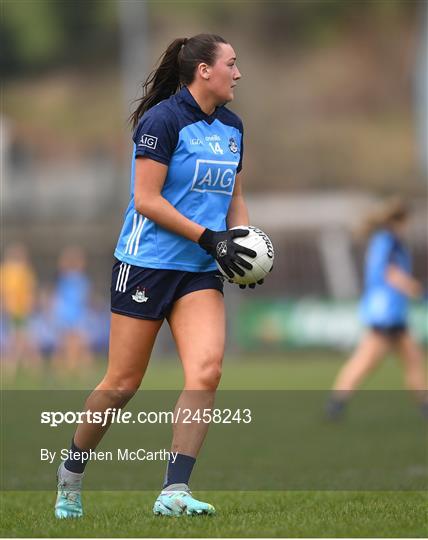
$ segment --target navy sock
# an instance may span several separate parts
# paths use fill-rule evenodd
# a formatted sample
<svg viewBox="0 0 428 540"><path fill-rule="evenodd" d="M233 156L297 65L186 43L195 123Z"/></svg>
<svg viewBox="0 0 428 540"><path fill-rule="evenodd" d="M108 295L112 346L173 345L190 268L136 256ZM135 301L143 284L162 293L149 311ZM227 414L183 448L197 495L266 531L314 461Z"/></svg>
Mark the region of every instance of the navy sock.
<svg viewBox="0 0 428 540"><path fill-rule="evenodd" d="M172 484L178 484L183 483L187 485L189 482L190 476L192 472L193 467L196 461L197 460L193 457L182 454L177 454L174 463L172 455L169 460L165 477L163 488L165 488Z"/></svg>
<svg viewBox="0 0 428 540"><path fill-rule="evenodd" d="M333 396L329 400L326 407L326 415L329 420L339 420L344 414L347 403L347 399L343 397Z"/></svg>
<svg viewBox="0 0 428 540"><path fill-rule="evenodd" d="M76 446L74 442L74 437L73 439L70 448L72 455L68 457L64 463L64 466L68 471L76 473L83 473L85 469L88 459L82 459L82 450Z"/></svg>

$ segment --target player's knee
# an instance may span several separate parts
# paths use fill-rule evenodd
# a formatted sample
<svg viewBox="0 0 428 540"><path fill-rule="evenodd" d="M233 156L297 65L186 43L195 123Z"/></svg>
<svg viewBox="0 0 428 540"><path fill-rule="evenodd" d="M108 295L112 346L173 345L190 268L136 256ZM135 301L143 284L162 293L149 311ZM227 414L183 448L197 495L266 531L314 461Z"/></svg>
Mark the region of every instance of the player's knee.
<svg viewBox="0 0 428 540"><path fill-rule="evenodd" d="M221 371L221 365L220 361L216 360L217 361L211 361L202 366L195 377L196 379L195 383L199 389L208 390L215 390L218 386L220 382L222 372Z"/></svg>
<svg viewBox="0 0 428 540"><path fill-rule="evenodd" d="M120 377L109 377L104 379L98 389L102 390L108 400L112 406L116 407L125 405L134 395L138 390L141 382L141 378L137 378L134 376L127 377L124 376Z"/></svg>

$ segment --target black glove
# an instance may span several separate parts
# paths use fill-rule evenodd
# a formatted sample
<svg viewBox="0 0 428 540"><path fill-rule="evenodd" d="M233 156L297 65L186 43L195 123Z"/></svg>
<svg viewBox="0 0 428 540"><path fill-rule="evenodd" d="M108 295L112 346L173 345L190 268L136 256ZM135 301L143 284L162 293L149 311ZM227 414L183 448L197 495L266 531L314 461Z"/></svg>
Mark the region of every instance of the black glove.
<svg viewBox="0 0 428 540"><path fill-rule="evenodd" d="M251 271L252 265L237 254L242 253L254 258L257 254L255 251L240 245L233 241L233 238L247 236L250 232L245 229L238 229L216 232L206 228L197 242L208 254L212 255L229 278L234 278L234 272L240 276L246 274L240 266Z"/></svg>
<svg viewBox="0 0 428 540"><path fill-rule="evenodd" d="M254 289L256 285L256 284L261 285L264 283L264 279L262 279L256 282L257 283L252 283L247 286L251 289ZM239 288L244 289L245 289L247 285L243 284L239 284Z"/></svg>
<svg viewBox="0 0 428 540"><path fill-rule="evenodd" d="M256 286L256 284L261 285L264 283L264 279L260 279L262 280L259 280L255 283L248 284L249 288L254 289ZM246 287L246 285L245 284L241 284L238 286L242 289L245 289ZM273 264L269 271L270 273L273 269ZM229 282L233 283L232 281Z"/></svg>

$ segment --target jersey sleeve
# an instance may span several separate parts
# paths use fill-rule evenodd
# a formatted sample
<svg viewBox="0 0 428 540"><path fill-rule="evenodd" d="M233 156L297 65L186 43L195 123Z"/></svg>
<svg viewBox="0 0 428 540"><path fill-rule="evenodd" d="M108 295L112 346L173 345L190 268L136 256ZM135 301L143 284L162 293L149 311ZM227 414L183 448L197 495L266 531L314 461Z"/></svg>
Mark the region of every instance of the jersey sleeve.
<svg viewBox="0 0 428 540"><path fill-rule="evenodd" d="M135 157L147 157L168 166L178 141L178 129L177 120L173 112L158 106L155 106L144 114L139 123L134 133L133 138L135 145Z"/></svg>
<svg viewBox="0 0 428 540"><path fill-rule="evenodd" d="M240 159L237 168L237 173L239 173L242 169L243 164L244 144L244 140L243 125L241 121L240 124L241 139L240 148Z"/></svg>

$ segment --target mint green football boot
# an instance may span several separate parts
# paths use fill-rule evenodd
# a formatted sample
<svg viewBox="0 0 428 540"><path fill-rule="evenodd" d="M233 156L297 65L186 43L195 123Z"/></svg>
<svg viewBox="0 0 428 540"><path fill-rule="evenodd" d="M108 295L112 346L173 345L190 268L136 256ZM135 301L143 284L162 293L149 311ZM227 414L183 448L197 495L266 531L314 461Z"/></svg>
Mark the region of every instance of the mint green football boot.
<svg viewBox="0 0 428 540"><path fill-rule="evenodd" d="M171 516L176 517L184 515L192 516L195 515L215 515L215 508L210 504L198 500L193 497L191 492L186 484L173 484L162 491L155 502L153 509L153 513L156 515Z"/></svg>
<svg viewBox="0 0 428 540"><path fill-rule="evenodd" d="M73 473L64 469L62 463L58 469L57 478L57 489L58 489L55 507L55 517L59 519L79 518L83 516L83 512L81 498L81 491L83 474Z"/></svg>

